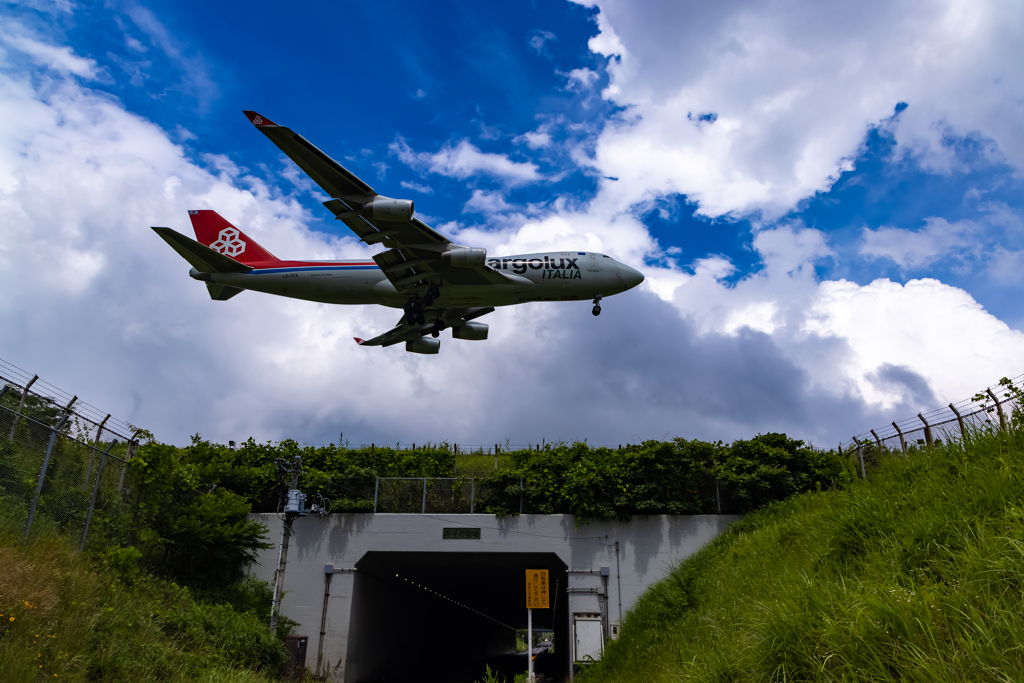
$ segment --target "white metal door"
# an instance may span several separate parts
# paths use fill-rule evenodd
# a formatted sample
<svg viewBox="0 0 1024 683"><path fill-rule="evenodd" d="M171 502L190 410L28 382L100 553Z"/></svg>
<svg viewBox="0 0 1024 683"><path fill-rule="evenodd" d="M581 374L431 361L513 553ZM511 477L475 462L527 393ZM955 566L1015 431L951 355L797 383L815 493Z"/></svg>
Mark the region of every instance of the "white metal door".
<svg viewBox="0 0 1024 683"><path fill-rule="evenodd" d="M574 661L586 661L588 657L594 660L600 660L603 652L603 631L600 617L589 617L576 616L574 620Z"/></svg>

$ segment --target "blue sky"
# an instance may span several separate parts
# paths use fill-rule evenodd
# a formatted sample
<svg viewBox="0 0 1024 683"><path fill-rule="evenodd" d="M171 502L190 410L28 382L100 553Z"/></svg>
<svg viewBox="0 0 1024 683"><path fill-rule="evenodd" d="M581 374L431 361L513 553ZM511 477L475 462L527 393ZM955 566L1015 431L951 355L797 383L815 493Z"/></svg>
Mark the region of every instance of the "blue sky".
<svg viewBox="0 0 1024 683"><path fill-rule="evenodd" d="M1018 375L1024 340L1019 291L1024 281L1024 75L1020 72L1024 10L1006 3L875 3L828 8L799 0L756 0L711 6L696 2L318 3L246 7L194 2L37 2L2 4L0 106L12 123L0 142L0 192L4 192L0 279L24 294L0 309L8 324L0 334L0 356L139 424L177 441L198 430L215 438L330 440L339 430L361 440L527 441L580 438L612 443L667 434L728 439L774 429L825 442L965 396L1005 375ZM641 290L610 301L598 326L583 307L540 305L496 312L486 345L445 343L444 359L366 352L347 340L394 324L390 311L347 310L246 295L226 304L211 302L148 231L148 224L187 230L187 208L217 208L281 256L320 258L368 253L322 207L319 191L243 118L241 109L253 109L299 132L387 195L411 198L434 228L497 253L547 248L599 249L644 270L648 280ZM574 401L532 395L518 379L566 374ZM62 327L93 309L92 331L71 349L56 342ZM473 377L507 378L499 397L485 395ZM383 422L369 405L382 400L405 418ZM452 408L441 422L421 416L439 401ZM756 405L733 399L737 391L763 399Z"/></svg>

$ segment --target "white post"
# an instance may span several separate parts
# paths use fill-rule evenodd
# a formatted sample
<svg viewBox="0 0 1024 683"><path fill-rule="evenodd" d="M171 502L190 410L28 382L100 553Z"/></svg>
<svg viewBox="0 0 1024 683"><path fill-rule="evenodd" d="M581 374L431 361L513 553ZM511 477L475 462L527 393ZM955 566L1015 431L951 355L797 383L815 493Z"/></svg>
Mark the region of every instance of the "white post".
<svg viewBox="0 0 1024 683"><path fill-rule="evenodd" d="M528 683L534 683L534 670L532 650L532 609L528 608L527 648L528 666Z"/></svg>

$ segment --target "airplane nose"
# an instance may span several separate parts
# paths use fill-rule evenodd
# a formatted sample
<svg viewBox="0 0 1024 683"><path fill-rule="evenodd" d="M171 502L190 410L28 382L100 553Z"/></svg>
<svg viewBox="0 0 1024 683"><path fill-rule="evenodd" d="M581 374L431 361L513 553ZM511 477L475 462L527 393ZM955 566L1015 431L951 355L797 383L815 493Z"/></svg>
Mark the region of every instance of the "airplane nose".
<svg viewBox="0 0 1024 683"><path fill-rule="evenodd" d="M630 289L642 283L645 279L643 274L632 268L621 263L619 266L620 273L626 290Z"/></svg>

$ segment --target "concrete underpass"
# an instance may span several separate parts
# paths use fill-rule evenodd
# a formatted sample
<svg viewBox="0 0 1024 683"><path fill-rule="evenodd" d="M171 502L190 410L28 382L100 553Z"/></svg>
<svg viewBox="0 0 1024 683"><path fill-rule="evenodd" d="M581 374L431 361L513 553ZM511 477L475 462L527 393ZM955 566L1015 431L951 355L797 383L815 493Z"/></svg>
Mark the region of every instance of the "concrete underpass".
<svg viewBox="0 0 1024 683"><path fill-rule="evenodd" d="M306 666L340 683L424 681L451 683L482 680L486 664L508 676L526 671L526 656L515 655L516 630L526 628L525 573L528 568L549 570L553 608L534 611L534 630L553 630L554 653L544 652L535 658L536 670L558 681L567 679L576 643L584 651L580 634L586 631L590 649L598 658L604 642L615 635L621 619L648 586L667 574L672 567L723 532L738 516L714 515L638 517L629 522L601 521L579 524L569 515L523 515L519 516L343 513L295 520L283 585L282 615L299 623L295 633L308 637ZM262 551L251 573L273 583L279 553L276 548ZM267 526L271 542L280 542L282 520L274 514L258 514L251 517Z"/></svg>
<svg viewBox="0 0 1024 683"><path fill-rule="evenodd" d="M516 629L526 629L526 611L522 594L526 569L548 569L552 578L553 609L533 611L533 628L555 631L555 653L542 653L535 661L538 672L560 679L567 675L569 660L568 595L565 563L554 553L442 552L373 552L366 553L356 565L353 587L346 672L352 681L392 681L398 679L452 681L480 679L487 664L510 678L526 669L526 656L516 654Z"/></svg>

